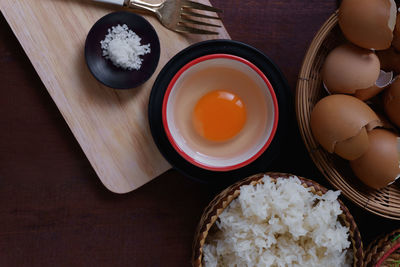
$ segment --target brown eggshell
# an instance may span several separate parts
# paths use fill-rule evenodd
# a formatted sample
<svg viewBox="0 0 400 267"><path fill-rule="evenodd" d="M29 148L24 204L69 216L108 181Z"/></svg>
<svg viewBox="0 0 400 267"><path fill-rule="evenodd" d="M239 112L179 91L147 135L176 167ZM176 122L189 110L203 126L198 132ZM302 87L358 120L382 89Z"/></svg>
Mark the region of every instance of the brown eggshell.
<svg viewBox="0 0 400 267"><path fill-rule="evenodd" d="M393 39L393 32L396 20L396 14L397 12L394 0L343 0L339 9L339 24L342 31L346 38L353 43L361 47L368 49L383 50L389 48Z"/></svg>
<svg viewBox="0 0 400 267"><path fill-rule="evenodd" d="M363 127L358 135L355 136L347 140L346 140L336 143L334 150L334 153L348 160L354 160L358 158L367 151L369 142L368 140L368 136L367 131L365 127Z"/></svg>
<svg viewBox="0 0 400 267"><path fill-rule="evenodd" d="M397 73L400 73L400 52L398 52L392 47L388 48L390 49L379 51L377 51L377 55L380 61L381 65L381 69L385 70L386 71L393 71Z"/></svg>
<svg viewBox="0 0 400 267"><path fill-rule="evenodd" d="M357 177L365 184L375 189L381 189L394 181L400 173L398 153L397 150L397 135L389 131L382 129L376 129L368 133L369 141L369 147L366 153L365 153L359 158L350 162L350 166Z"/></svg>
<svg viewBox="0 0 400 267"><path fill-rule="evenodd" d="M364 96L369 96L379 92L374 86L380 74L380 64L379 59L375 53L369 50L357 47L351 44L345 44L337 47L330 52L325 61L322 70L322 78L325 85L330 93L355 94L357 90L363 90L365 93L358 93ZM370 93L365 94L366 90Z"/></svg>
<svg viewBox="0 0 400 267"><path fill-rule="evenodd" d="M382 125L376 127L381 127L385 129L389 130L398 134L398 131L392 122L388 120L387 115L384 114L379 112L376 112L380 120Z"/></svg>
<svg viewBox="0 0 400 267"><path fill-rule="evenodd" d="M399 11L397 14L396 25L393 34L394 38L393 36L392 46L398 50L399 52L400 50L400 15Z"/></svg>
<svg viewBox="0 0 400 267"><path fill-rule="evenodd" d="M375 96L385 89L385 87L380 87L376 85L374 85L370 87L371 88L357 90L354 95L357 98L361 100L365 101Z"/></svg>
<svg viewBox="0 0 400 267"><path fill-rule="evenodd" d="M386 72L382 70L381 69L378 79L375 83L374 85L369 88L356 90L354 96L364 101L369 100L377 95L390 85L393 80L393 71Z"/></svg>
<svg viewBox="0 0 400 267"><path fill-rule="evenodd" d="M384 109L391 122L393 122L396 126L400 127L400 80L398 77L392 84L385 92L383 101L384 103Z"/></svg>
<svg viewBox="0 0 400 267"><path fill-rule="evenodd" d="M344 142L352 147L347 148L343 148L343 144L338 148L343 158L355 158L362 155L369 143L365 142L365 138L360 133L364 127L368 132L374 127L381 125L378 117L372 109L364 102L352 96L338 94L328 96L320 100L315 106L311 114L311 128L314 136L324 149L331 153L335 153L335 147L339 142ZM354 137L358 138L355 140L349 140ZM351 153L346 153L346 151L351 151Z"/></svg>

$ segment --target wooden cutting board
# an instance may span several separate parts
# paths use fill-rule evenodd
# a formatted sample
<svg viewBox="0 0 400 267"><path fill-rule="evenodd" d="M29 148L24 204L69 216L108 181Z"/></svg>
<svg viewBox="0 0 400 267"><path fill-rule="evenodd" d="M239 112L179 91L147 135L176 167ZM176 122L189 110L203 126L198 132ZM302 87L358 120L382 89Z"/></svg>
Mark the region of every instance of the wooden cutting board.
<svg viewBox="0 0 400 267"><path fill-rule="evenodd" d="M140 87L135 89L124 91L113 90L102 85L90 74L84 59L84 44L86 36L93 24L104 15L123 8L95 3L89 0L0 0L0 9L11 27L40 77L103 184L111 191L117 193L125 193L136 189L166 171L171 167L160 154L152 139L147 116L148 99L154 81L161 68L179 51L193 43L212 38L230 39L224 27L220 28L218 36L206 36L177 34L165 28L152 16L145 16L155 28L160 38L161 50L160 62L156 71L150 80ZM197 0L202 3L210 4L208 0Z"/></svg>

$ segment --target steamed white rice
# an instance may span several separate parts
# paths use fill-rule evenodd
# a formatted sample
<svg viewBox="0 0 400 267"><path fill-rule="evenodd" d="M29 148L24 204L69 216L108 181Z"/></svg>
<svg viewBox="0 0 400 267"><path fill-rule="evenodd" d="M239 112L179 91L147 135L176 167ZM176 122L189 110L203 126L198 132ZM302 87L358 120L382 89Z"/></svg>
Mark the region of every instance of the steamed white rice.
<svg viewBox="0 0 400 267"><path fill-rule="evenodd" d="M272 182L269 176L264 176L263 182L255 186L249 185L240 187L240 196L232 202L219 217L216 223L217 231L208 235L203 252L203 266L321 266L326 267L351 266L352 260L352 253L346 253L351 244L348 240L349 229L338 222L338 217L342 212L338 201L339 191L329 191L321 197L314 194L302 186L300 180L296 177L278 179L276 183Z"/></svg>

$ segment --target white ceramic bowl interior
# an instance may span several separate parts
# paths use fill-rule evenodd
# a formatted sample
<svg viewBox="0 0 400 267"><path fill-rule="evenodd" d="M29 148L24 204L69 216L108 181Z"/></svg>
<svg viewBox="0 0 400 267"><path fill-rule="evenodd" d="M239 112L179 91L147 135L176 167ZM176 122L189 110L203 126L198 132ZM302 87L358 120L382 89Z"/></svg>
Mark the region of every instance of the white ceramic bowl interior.
<svg viewBox="0 0 400 267"><path fill-rule="evenodd" d="M237 169L246 165L257 159L267 148L273 139L278 124L278 104L273 88L266 77L255 65L244 59L236 56L223 54L213 54L196 59L185 65L175 76L171 81L164 97L163 110L163 124L168 138L173 147L184 159L197 166L205 169L217 171L227 171ZM246 124L238 135L231 140L224 142L212 142L200 137L194 130L191 124L191 114L196 103L205 93L218 89L223 89L231 91L240 96L246 106L247 116ZM224 76L224 73L233 73L236 75Z"/></svg>

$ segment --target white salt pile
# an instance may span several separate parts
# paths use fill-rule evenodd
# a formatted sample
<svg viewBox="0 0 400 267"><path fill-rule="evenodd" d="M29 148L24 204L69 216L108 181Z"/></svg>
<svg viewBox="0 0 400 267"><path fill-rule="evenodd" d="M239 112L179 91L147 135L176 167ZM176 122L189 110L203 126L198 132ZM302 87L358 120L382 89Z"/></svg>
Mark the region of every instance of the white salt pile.
<svg viewBox="0 0 400 267"><path fill-rule="evenodd" d="M150 45L151 44L141 45L141 39L136 33L129 29L127 25L123 24L122 26L118 24L117 26L114 26L110 29L108 29L108 33L105 37L105 39L100 42L103 53L103 56L107 59L111 60L114 65L121 68L129 70L140 70L143 60L143 59L139 57L151 52Z"/></svg>

